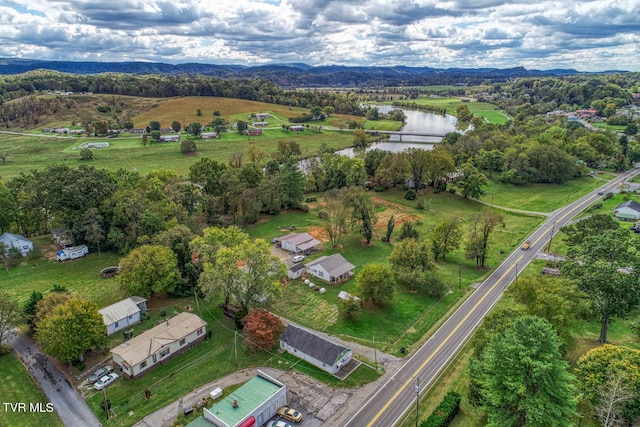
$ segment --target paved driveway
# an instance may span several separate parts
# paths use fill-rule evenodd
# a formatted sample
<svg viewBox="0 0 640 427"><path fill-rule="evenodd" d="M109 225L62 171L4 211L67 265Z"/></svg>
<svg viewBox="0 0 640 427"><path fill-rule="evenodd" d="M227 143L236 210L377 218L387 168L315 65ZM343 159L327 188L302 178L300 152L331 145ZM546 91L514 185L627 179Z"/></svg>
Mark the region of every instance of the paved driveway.
<svg viewBox="0 0 640 427"><path fill-rule="evenodd" d="M27 367L31 375L39 384L66 427L94 427L101 426L100 422L74 387L69 383L65 377L47 357L39 351L35 344L30 338L20 335L13 339L12 345Z"/></svg>

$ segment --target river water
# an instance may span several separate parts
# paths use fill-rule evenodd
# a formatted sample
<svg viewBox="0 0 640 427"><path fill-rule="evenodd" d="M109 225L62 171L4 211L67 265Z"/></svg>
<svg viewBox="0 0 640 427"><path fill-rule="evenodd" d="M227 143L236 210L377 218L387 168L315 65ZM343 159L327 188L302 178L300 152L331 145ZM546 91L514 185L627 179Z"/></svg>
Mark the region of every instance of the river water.
<svg viewBox="0 0 640 427"><path fill-rule="evenodd" d="M443 135L449 132L457 131L456 126L457 120L455 116L434 114L418 110L402 109L407 118L405 124L401 130L405 132L414 133L426 133ZM379 149L392 152L400 152L410 148L419 148L427 150L433 149L435 143L440 143L441 137L429 137L423 136L405 135L401 137L398 135L391 135L389 141L379 142L372 143L365 151L369 151L375 149ZM351 147L336 151L337 154L353 157L363 150ZM371 107L377 107L380 113L386 114L393 109L399 108L389 105L374 105Z"/></svg>

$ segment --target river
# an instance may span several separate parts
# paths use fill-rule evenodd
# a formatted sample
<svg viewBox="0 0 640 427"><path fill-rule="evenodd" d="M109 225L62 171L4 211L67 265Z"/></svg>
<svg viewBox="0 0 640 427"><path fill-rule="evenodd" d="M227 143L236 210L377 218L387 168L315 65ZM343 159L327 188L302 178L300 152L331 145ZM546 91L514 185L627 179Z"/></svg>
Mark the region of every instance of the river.
<svg viewBox="0 0 640 427"><path fill-rule="evenodd" d="M430 113L419 110L407 109L402 109L407 118L405 124L400 130L411 133L426 133L439 134L443 135L449 132L459 131L456 129L457 119L453 116ZM428 150L433 149L435 143L440 143L441 137L431 137L408 135L401 136L397 135L391 135L389 141L379 142L372 143L365 151L369 151L375 149L379 149L392 152L400 152L410 148L420 148ZM339 150L338 149L337 154L353 157L363 150L361 150L351 147ZM371 107L377 107L380 113L387 114L390 110L399 108L389 105L374 105Z"/></svg>

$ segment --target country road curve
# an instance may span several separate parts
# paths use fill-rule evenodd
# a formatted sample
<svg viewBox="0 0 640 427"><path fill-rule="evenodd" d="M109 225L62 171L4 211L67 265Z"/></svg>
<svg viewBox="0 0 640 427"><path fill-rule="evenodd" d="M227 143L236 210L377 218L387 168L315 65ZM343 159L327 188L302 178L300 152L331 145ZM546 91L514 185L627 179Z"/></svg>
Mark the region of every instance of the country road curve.
<svg viewBox="0 0 640 427"><path fill-rule="evenodd" d="M640 173L637 167L622 174L574 202L551 213L546 221L526 239L532 244L529 250L517 249L506 258L477 289L451 316L383 385L373 392L356 413L345 423L343 427L391 427L397 425L415 404L416 398L430 388L491 309L500 299L505 289L516 279L518 274L534 259L536 253L548 243L549 239L574 217L602 196L597 192L605 193L614 189L621 183Z"/></svg>

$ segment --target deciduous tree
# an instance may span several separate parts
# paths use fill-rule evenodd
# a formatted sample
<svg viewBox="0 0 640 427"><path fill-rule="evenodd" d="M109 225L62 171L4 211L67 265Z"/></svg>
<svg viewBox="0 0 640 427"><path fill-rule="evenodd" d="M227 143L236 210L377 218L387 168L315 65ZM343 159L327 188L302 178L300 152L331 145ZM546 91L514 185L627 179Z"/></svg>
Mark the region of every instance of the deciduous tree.
<svg viewBox="0 0 640 427"><path fill-rule="evenodd" d="M592 404L603 425L626 425L640 414L640 351L624 346L616 346L607 344L593 349L588 352L579 359L576 368L577 383L580 391L584 394L586 400ZM619 424L612 424L616 421L626 421Z"/></svg>
<svg viewBox="0 0 640 427"><path fill-rule="evenodd" d="M616 230L604 230L598 235L587 236L583 239L582 244L571 247L567 254L569 259L561 265L561 269L565 276L577 280L582 291L589 295L594 311L600 318L601 323L600 342L606 343L609 322L611 318L625 315L638 306L640 299L640 245L636 239L632 239L627 230L618 229Z"/></svg>
<svg viewBox="0 0 640 427"><path fill-rule="evenodd" d="M507 292L512 296L516 302L524 305L528 314L543 318L550 322L565 345L573 342L573 336L581 321L587 319L591 314L590 304L588 295L578 289L578 285L575 281L559 278L553 278L541 276L531 276L521 278L510 286Z"/></svg>
<svg viewBox="0 0 640 427"><path fill-rule="evenodd" d="M485 267L486 258L488 254L489 242L489 238L494 228L498 225L504 226L504 221L502 215L491 211L481 211L473 216L470 222L470 228L466 246L466 255L467 259L475 259L477 267Z"/></svg>
<svg viewBox="0 0 640 427"><path fill-rule="evenodd" d="M414 291L423 290L434 296L440 296L445 292L447 287L438 275L436 267L431 255L431 250L429 242L425 241L417 241L414 239L405 239L400 242L395 244L392 252L388 259L389 263L393 270L396 281Z"/></svg>
<svg viewBox="0 0 640 427"><path fill-rule="evenodd" d="M0 291L0 348L5 343L16 335L16 328L23 324L25 320L23 311L18 302L12 295L4 291Z"/></svg>
<svg viewBox="0 0 640 427"><path fill-rule="evenodd" d="M394 287L393 275L388 265L378 264L366 264L356 276L356 284L355 293L365 301L370 301L377 305L389 302L393 299Z"/></svg>
<svg viewBox="0 0 640 427"><path fill-rule="evenodd" d="M443 260L444 260L447 254L452 251L458 249L462 241L462 221L458 216L453 216L448 219L437 224L430 234L431 246L436 263L441 255Z"/></svg>
<svg viewBox="0 0 640 427"><path fill-rule="evenodd" d="M242 319L244 340L245 344L253 351L270 350L275 346L277 340L284 330L284 326L280 318L276 315L264 309L253 309Z"/></svg>
<svg viewBox="0 0 640 427"><path fill-rule="evenodd" d="M352 187L343 190L343 199L345 203L345 208L350 210L353 222L359 230L368 245L370 243L373 237L373 225L375 222L375 213L373 204L368 196L362 188Z"/></svg>
<svg viewBox="0 0 640 427"><path fill-rule="evenodd" d="M102 316L98 311L98 307L94 302L78 297L74 297L55 307L52 312L39 323L35 338L45 352L62 362L70 362L76 360L83 361L84 353L90 349L102 345L106 342L104 322Z"/></svg>
<svg viewBox="0 0 640 427"><path fill-rule="evenodd" d="M133 250L124 258L120 260L120 271L118 279L122 287L127 295L139 295L149 299L155 293L170 293L174 290L179 278L179 273L176 256L169 247L154 245L143 245Z"/></svg>
<svg viewBox="0 0 640 427"><path fill-rule="evenodd" d="M348 210L344 208L344 203L338 190L330 190L323 195L324 201L321 209L326 213L326 217L322 219L324 228L327 232L331 244L334 248L339 245L342 237L348 230L348 226L349 214Z"/></svg>

